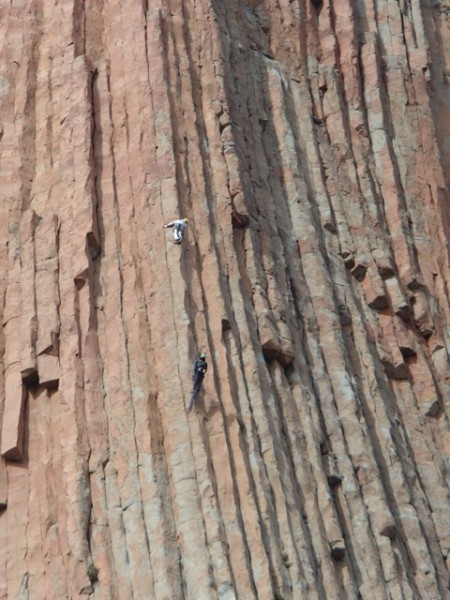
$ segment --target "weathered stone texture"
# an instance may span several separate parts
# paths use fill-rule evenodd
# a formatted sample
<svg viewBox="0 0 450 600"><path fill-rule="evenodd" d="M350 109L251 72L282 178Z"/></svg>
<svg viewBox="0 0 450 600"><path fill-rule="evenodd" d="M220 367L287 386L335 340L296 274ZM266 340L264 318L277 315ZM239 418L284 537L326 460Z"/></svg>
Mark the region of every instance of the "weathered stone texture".
<svg viewBox="0 0 450 600"><path fill-rule="evenodd" d="M450 597L449 275L450 197L450 3L446 0L127 0L18 0L0 3L0 297L0 600L68 598L186 600L440 599ZM195 410L187 416L193 360L201 349L208 353L209 369ZM183 246L174 245L162 225L177 216L189 217Z"/></svg>

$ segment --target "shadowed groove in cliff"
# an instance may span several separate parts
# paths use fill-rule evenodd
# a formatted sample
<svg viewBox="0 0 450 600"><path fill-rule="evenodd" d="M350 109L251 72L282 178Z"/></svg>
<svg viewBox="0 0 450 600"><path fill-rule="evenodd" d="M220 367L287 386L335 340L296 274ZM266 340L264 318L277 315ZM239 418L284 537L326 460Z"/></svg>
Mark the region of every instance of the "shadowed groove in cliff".
<svg viewBox="0 0 450 600"><path fill-rule="evenodd" d="M350 150L356 178L356 183L361 199L365 198L358 169L358 162L362 159L365 165L365 174L369 179L373 197L380 199L376 187L376 177L373 172L368 153L363 153L362 157L356 154L362 154L355 148L351 132L351 121L350 110L357 110L362 116L366 132L370 130L367 115L368 113L364 98L364 70L361 57L361 49L364 43L363 34L360 23L363 19L362 15L365 10L364 4L358 6L359 14L356 14L356 9L351 5L353 27L352 28L353 38L351 42L356 60L355 68L357 77L357 85L358 95L356 103L352 101L351 105L346 96L344 77L340 55L340 46L341 42L336 31L336 13L331 2L330 4L330 19L336 52L335 56L336 74L338 86L338 92L341 102L340 108L344 123L346 141ZM375 208L378 216L378 222L388 236L389 232L386 226L385 209L383 202L378 201ZM365 218L370 217L370 208L361 202L360 208ZM320 142L317 147L318 154L322 151ZM308 62L304 54L304 63L308 69ZM310 85L309 90L313 102L313 95ZM325 121L325 130L328 135L326 120ZM327 143L333 138L328 136ZM383 68L380 64L380 75ZM390 117L389 124L393 123Z"/></svg>
<svg viewBox="0 0 450 600"><path fill-rule="evenodd" d="M289 293L289 302L294 304L296 317L301 324L304 318L301 307L296 300L301 295L304 299L303 302L311 302L304 298L308 293L307 288L300 290L298 282L303 279L303 285L309 286L307 281L301 273L301 257L296 247L297 256L293 259L293 252L290 247L290 240L295 237L291 220L288 215L284 228L289 227L288 234L283 233L283 224L279 222L278 215L284 211L278 206L275 212L280 239L283 245L285 257L290 257L285 264L289 277L290 288ZM271 125L273 121L273 117L269 120L263 140L267 138L267 133L271 133L271 144L264 144L269 164L283 164L277 134ZM277 190L281 191L275 195L284 200L286 215L290 214L288 203L289 194L282 174L279 178L270 177L269 182L272 193ZM294 140L297 144L301 139L297 130L293 116L295 112L292 107L288 85L283 85L283 93L287 110L286 115L294 135ZM300 340L295 322L290 327L295 347L294 353L297 357L303 354L307 364L310 360L307 353L308 343L305 338L302 344ZM314 202L310 184L306 173L302 172L307 184L308 196L307 201L311 207L315 216L315 226L318 232L320 230L318 212L317 208ZM296 471L292 459L295 446L293 439L289 445L291 456L287 458L292 466L297 489L302 490L302 482L297 480ZM318 241L325 261L326 253L321 235ZM319 397L316 392L311 395L316 399L319 414L322 415ZM298 147L296 153L297 157L303 156L302 150ZM314 390L314 385L308 375L306 383L312 384L311 390ZM297 359L294 359L294 369L298 369ZM269 86L266 81L266 94L269 95ZM297 267L292 268L294 261L298 261ZM269 173L273 172L274 168L268 169ZM323 415L322 418L322 426L324 427ZM326 428L323 432L326 436ZM311 365L310 370L314 370Z"/></svg>
<svg viewBox="0 0 450 600"><path fill-rule="evenodd" d="M283 448L280 459L284 487L292 489L289 504L288 520L292 531L298 531L299 527L311 555L315 570L315 580L320 594L326 598L326 592L323 582L323 573L319 566L320 560L317 554L308 524L307 505L304 489L308 489L309 493L318 494L317 485L312 474L310 465L306 466L309 461L306 442L301 430L296 425L300 418L292 389L294 386L291 378L285 373L290 370L292 376L298 376L293 365L285 369L275 360L269 363L268 367L274 391L275 402L272 407L272 413L271 418L276 418L279 422L279 431L275 431L274 437L278 448ZM300 576L306 578L302 561L302 549L293 543L292 548L297 562L300 567ZM319 520L317 527L323 537L327 538L327 533L323 523ZM291 559L292 555L286 552L288 541L283 537L282 541L284 553ZM283 462L287 463L287 468L283 468ZM284 393L283 386L288 388ZM281 378L281 383L276 381Z"/></svg>
<svg viewBox="0 0 450 600"><path fill-rule="evenodd" d="M211 351L215 346L210 329L216 326L210 321L207 295L204 288L202 274L202 260L198 243L195 241L195 257L188 257L183 253L182 262L187 290L185 303L188 314L195 315L197 309L204 311L205 319L207 346L210 350L208 357L214 381L214 386L217 396L217 401L222 419L232 474L236 473L232 449L228 429L228 421L221 401L222 393L222 388L218 374L219 366L216 360L216 352ZM190 17L188 9L183 4L183 16L186 23L185 43L189 62L189 73L192 83L193 102L195 113L195 120L199 143L199 149L202 159L202 171L205 184L205 196L209 208L208 217L212 240L216 239L217 226L215 222L215 214L213 196L213 185L211 179L211 166L203 142L207 137L200 108L202 89L192 54L189 30ZM193 284L193 273L195 269L201 289L202 306L197 308L189 289ZM195 318L191 318L191 323L193 334L193 341L191 347L191 354L193 359L203 347L195 329ZM226 263L215 243L211 243L211 249L222 269L226 271ZM187 188L186 193L192 194L192 190L186 153L185 173ZM218 282L223 296L230 298L230 294L223 277L219 277ZM210 479L215 490L215 496L219 499L213 461L210 461L212 472ZM210 443L207 436L207 428L202 426L203 443L207 449ZM233 492L237 500L235 506L239 506L239 492L237 486L233 485ZM233 315L230 311L227 316L232 322L232 329L236 330L237 326ZM214 399L209 399L211 408L207 418L213 415ZM240 530L244 532L242 516L239 510ZM229 369L229 381L232 389L234 379ZM249 560L248 547L246 545L247 560ZM231 301L226 306L231 311ZM210 447L207 455L212 456ZM231 563L230 571L234 580ZM201 401L200 397L197 402Z"/></svg>
<svg viewBox="0 0 450 600"><path fill-rule="evenodd" d="M382 464L377 464L381 472L386 474L387 470L384 464L382 453L380 451L380 444L373 428L373 419L371 418L363 401L364 395L360 389L357 394L358 406L362 407L364 416L368 426L368 431L371 438L371 444L375 451L374 455L378 463L380 460ZM338 498L334 497L340 518L341 527L343 528L344 537L350 548L352 547L351 538L345 524L346 520L343 515L342 511L339 507ZM348 556L351 562L358 588L362 583L363 579L357 564L352 558L356 555L355 551L351 551ZM355 381L358 386L358 369L353 360L345 353L345 361L350 372L356 375ZM287 114L294 115L295 113L292 108ZM292 122L292 127L295 132L296 129L295 122ZM358 354L354 352L354 358L358 359ZM392 500L395 496L391 493L389 496ZM295 139L300 139L297 131ZM359 306L359 314L362 314L361 306ZM415 587L414 581L410 582L413 588ZM347 343L351 342L351 338L347 338ZM374 358L377 362L378 357L374 356ZM394 501L394 512L396 505ZM287 104L289 107L289 98Z"/></svg>
<svg viewBox="0 0 450 600"><path fill-rule="evenodd" d="M413 560L408 551L407 541L408 537L402 525L400 517L400 508L397 500L396 487L397 482L391 482L391 476L382 449L384 441L380 436L377 426L376 408L374 398L366 397L366 393L362 385L364 370L353 334L347 334L346 339L350 360L355 376L358 392L359 407L367 425L367 430L371 446L375 449L374 456L376 466L380 475L380 484L384 494L379 496L385 502L390 512L390 517L395 524L397 545L402 558L408 583L413 593L418 594L413 571L410 565ZM391 438L405 474L405 481L410 485L410 480L406 475L412 466L408 459L407 444L398 433L396 423L398 409L395 400L395 396L386 379L380 376L383 370L375 348L370 344L369 349L374 365L378 365L378 369L375 369L375 377L381 393L381 397L391 430ZM339 497L336 496L335 500L343 528L346 521ZM371 529L375 540L382 531L376 529L378 523L371 523ZM354 296L353 301L358 307L357 314L363 314L358 298ZM345 537L347 544L352 545L351 534L346 533ZM355 469L360 469L362 465L356 462ZM363 327L367 327L366 323L361 319ZM351 561L355 553L354 551L350 555ZM353 564L357 569L357 563Z"/></svg>
<svg viewBox="0 0 450 600"><path fill-rule="evenodd" d="M101 184L104 172L103 146L105 142L102 121L106 118L111 119L110 102L108 101L109 112L103 115L102 96L101 84L105 86L109 101L110 92L109 85L109 68L107 62L98 65L92 80L92 157L94 174L95 218L98 230L99 254L92 266L91 280L93 300L93 331L96 336L101 335L104 308L103 287L101 279L102 267L102 261L105 255L105 228L103 216L103 188ZM105 401L107 393L104 382L104 371L105 367L102 355L98 347L96 360L100 374L93 397L96 401L92 410L99 422L105 438L100 441L99 447L98 433L90 440L91 452L89 463L90 486L94 488L97 476L101 480L102 500L106 499L107 493L105 480L107 476L106 465L109 460L109 448L107 442L108 431L110 427L107 407ZM96 564L96 555L93 550L97 551L96 545L97 533L97 516L99 511L98 500L94 499L91 506L88 535L89 547L92 557L92 564ZM102 534L102 541L112 554L113 541L109 527ZM117 594L117 582L116 577L111 577L110 586ZM93 417L87 421L89 427ZM108 564L109 570L113 566Z"/></svg>
<svg viewBox="0 0 450 600"><path fill-rule="evenodd" d="M214 204L211 199L213 186L211 180L209 160L205 153L202 140L206 137L202 116L199 109L201 101L198 95L201 89L200 83L197 77L190 49L190 39L185 40L190 62L189 72L193 83L193 100L196 118L196 125L198 133L199 146L202 157L203 175L206 187L206 197L209 207L208 216L212 240L216 235L217 228L214 219ZM182 270L184 270L184 280L188 290L190 286L194 285L193 268L198 274L198 282L201 287L202 309L205 315L206 335L210 349L214 347L211 332L211 327L215 328L214 323L209 324L208 303L202 281L201 270L202 258L198 255L199 249L197 242L195 248L196 256L194 261L192 256L188 256L189 249L184 251L182 257ZM211 352L211 358L213 370L214 386L218 393L219 399L221 395L220 384L218 376L218 366L215 362L215 353ZM222 408L221 412L225 431L226 441L231 463L233 463L232 448L229 438L227 423ZM185 297L186 310L191 314L195 306L192 294L188 291ZM229 297L229 292L225 287L225 279L219 275L218 282L224 296ZM187 162L185 162L185 174L188 191L192 193ZM210 247L211 251L215 252L220 264L221 260L219 249L211 243ZM206 432L203 428L203 443L207 446ZM234 485L234 495L239 494L237 489ZM189 17L185 12L185 20L189 23ZM191 327L196 322L191 318ZM240 515L241 530L243 533L242 521ZM223 267L226 272L226 264L224 260ZM215 487L214 475L211 480ZM199 343L194 350L199 350ZM229 317L233 323L235 318ZM247 547L247 561L249 555ZM232 473L235 471L232 465Z"/></svg>
<svg viewBox="0 0 450 600"><path fill-rule="evenodd" d="M360 78L364 86L364 71L362 66L360 66L361 77ZM365 108L364 115L367 116L367 108ZM364 98L362 98L363 104L364 106ZM381 73L382 68L383 67L378 67L381 69L380 71ZM366 124L367 122L367 117L366 119ZM379 60L378 62L380 62ZM360 81L359 83L361 83ZM360 85L359 87L361 87Z"/></svg>
<svg viewBox="0 0 450 600"><path fill-rule="evenodd" d="M243 272L241 269L241 278L244 278L244 281L246 276L245 270L245 268ZM243 260L245 263L245 258L243 257L240 259L242 260L238 260L238 264L243 265ZM239 255L239 249L240 245L238 244L235 248L236 251ZM239 111L235 110L233 114L236 116L234 117L235 119ZM247 319L252 319L251 315L247 314ZM231 91L230 93L230 97L234 96L232 91ZM246 166L240 167L245 169L245 167ZM244 291L241 292L243 293L245 297L245 295ZM249 288L248 284L246 287ZM233 120L233 116L232 114L232 118ZM238 151L238 155L239 157L239 153ZM237 231L235 234L236 235Z"/></svg>

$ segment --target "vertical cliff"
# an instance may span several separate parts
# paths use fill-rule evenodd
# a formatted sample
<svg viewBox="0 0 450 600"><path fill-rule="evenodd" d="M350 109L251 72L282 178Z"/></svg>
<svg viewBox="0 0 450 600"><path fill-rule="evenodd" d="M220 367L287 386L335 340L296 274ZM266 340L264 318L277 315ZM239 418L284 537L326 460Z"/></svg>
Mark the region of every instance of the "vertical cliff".
<svg viewBox="0 0 450 600"><path fill-rule="evenodd" d="M446 0L14 0L0 3L0 307L2 323L0 342L0 599L198 600L437 599L449 597L450 506L449 359L450 1ZM206 351L209 368L196 408L187 416L192 364L199 351ZM163 224L182 215L190 220L182 246L176 246Z"/></svg>

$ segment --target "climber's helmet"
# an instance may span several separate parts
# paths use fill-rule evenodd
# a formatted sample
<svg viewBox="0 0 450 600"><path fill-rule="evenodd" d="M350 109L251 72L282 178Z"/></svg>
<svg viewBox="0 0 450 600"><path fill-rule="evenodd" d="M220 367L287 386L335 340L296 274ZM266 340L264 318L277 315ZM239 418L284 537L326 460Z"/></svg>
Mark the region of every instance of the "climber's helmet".
<svg viewBox="0 0 450 600"><path fill-rule="evenodd" d="M206 358L206 354L204 353L203 352L200 356L200 358L204 360Z"/></svg>
<svg viewBox="0 0 450 600"><path fill-rule="evenodd" d="M187 224L188 223L188 219L186 218L184 218L183 221Z"/></svg>

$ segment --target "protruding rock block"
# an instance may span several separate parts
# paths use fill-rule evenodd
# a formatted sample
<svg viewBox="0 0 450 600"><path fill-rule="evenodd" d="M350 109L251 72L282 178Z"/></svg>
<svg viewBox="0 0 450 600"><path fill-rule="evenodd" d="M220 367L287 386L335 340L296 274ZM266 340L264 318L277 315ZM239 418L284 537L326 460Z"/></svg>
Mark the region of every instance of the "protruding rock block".
<svg viewBox="0 0 450 600"><path fill-rule="evenodd" d="M29 367L22 368L21 373L22 378L25 384L29 386L33 386L37 384L39 379L37 365L35 366L27 366Z"/></svg>
<svg viewBox="0 0 450 600"><path fill-rule="evenodd" d="M394 309L395 314L405 322L409 322L411 317L411 308L408 302L406 301L396 306Z"/></svg>
<svg viewBox="0 0 450 600"><path fill-rule="evenodd" d="M260 335L262 351L265 358L268 361L277 359L284 368L288 366L294 361L294 351L292 345L288 339L282 338L280 341L280 337L274 328L269 328L265 327Z"/></svg>
<svg viewBox="0 0 450 600"><path fill-rule="evenodd" d="M278 357L278 360L283 367L287 367L292 364L292 363L294 359L294 353L293 349L291 345L282 343L280 350L280 353Z"/></svg>
<svg viewBox="0 0 450 600"><path fill-rule="evenodd" d="M388 523L379 531L380 535L387 537L392 540L396 538L397 534L397 531L394 523Z"/></svg>
<svg viewBox="0 0 450 600"><path fill-rule="evenodd" d="M340 304L337 306L340 322L342 326L348 326L352 324L352 319L351 314L349 309L346 305L342 304Z"/></svg>
<svg viewBox="0 0 450 600"><path fill-rule="evenodd" d="M378 251L374 251L374 256L376 263L379 275L384 280L394 277L395 271L391 261L388 257Z"/></svg>
<svg viewBox="0 0 450 600"><path fill-rule="evenodd" d="M424 412L426 416L434 418L440 415L442 410L442 403L439 397L436 394L436 396L426 401L421 403L424 409Z"/></svg>
<svg viewBox="0 0 450 600"><path fill-rule="evenodd" d="M347 269L351 270L355 265L355 261L353 253L349 250L344 250L340 253L344 261L344 263Z"/></svg>
<svg viewBox="0 0 450 600"><path fill-rule="evenodd" d="M250 220L247 207L245 201L244 193L240 191L232 198L232 223L233 227L238 228L242 228L248 226Z"/></svg>
<svg viewBox="0 0 450 600"><path fill-rule="evenodd" d="M266 360L272 360L277 358L281 350L281 344L278 332L267 310L266 313L261 314L258 319L258 323L259 337L263 354Z"/></svg>
<svg viewBox="0 0 450 600"><path fill-rule="evenodd" d="M261 343L262 351L264 356L266 360L273 360L277 358L280 352L280 345L278 337L274 337L266 338Z"/></svg>
<svg viewBox="0 0 450 600"><path fill-rule="evenodd" d="M394 359L390 360L384 359L382 360L386 373L390 379L394 379L401 380L405 380L409 378L409 373L407 367L403 361Z"/></svg>
<svg viewBox="0 0 450 600"><path fill-rule="evenodd" d="M379 337L377 346L380 355L380 359L385 369L387 376L391 379L403 380L404 379L409 379L410 375L408 368L400 351L394 339L388 339Z"/></svg>
<svg viewBox="0 0 450 600"><path fill-rule="evenodd" d="M351 274L359 281L363 281L366 275L368 267L362 260L357 260L359 261L355 261L354 265L350 270Z"/></svg>
<svg viewBox="0 0 450 600"><path fill-rule="evenodd" d="M1 454L5 459L18 461L22 460L23 456L24 418L25 412L26 388L19 371L14 371L6 374L5 381L5 401L2 426Z"/></svg>
<svg viewBox="0 0 450 600"><path fill-rule="evenodd" d="M438 374L442 377L446 377L449 371L449 360L446 348L443 344L438 343L432 350L431 354L431 358L435 369Z"/></svg>
<svg viewBox="0 0 450 600"><path fill-rule="evenodd" d="M368 302L369 307L373 309L374 310L384 310L388 308L388 303L386 295L383 293L379 294L375 294Z"/></svg>
<svg viewBox="0 0 450 600"><path fill-rule="evenodd" d="M438 380L436 381L435 375L424 360L422 356L419 353L416 360L410 362L410 368L414 385L414 390L418 405L423 414L429 417L436 417L441 414L443 403Z"/></svg>
<svg viewBox="0 0 450 600"><path fill-rule="evenodd" d="M338 540L335 540L330 542L330 550L332 558L336 560L343 560L345 556L345 545L344 541L342 539Z"/></svg>
<svg viewBox="0 0 450 600"><path fill-rule="evenodd" d="M331 211L332 210L323 210L325 211L321 211L321 219L322 227L326 230L333 234L337 234L337 227L335 222L334 215Z"/></svg>
<svg viewBox="0 0 450 600"><path fill-rule="evenodd" d="M231 325L229 319L224 317L221 321L222 332L224 332L230 330L231 330Z"/></svg>
<svg viewBox="0 0 450 600"><path fill-rule="evenodd" d="M429 300L429 294L427 288L415 280L409 284L408 287L412 292L413 320L421 336L427 339L434 333L435 329L432 316L432 312Z"/></svg>
<svg viewBox="0 0 450 600"><path fill-rule="evenodd" d="M336 462L336 456L328 450L323 449L323 463L325 472L327 475L327 480L330 487L336 487L341 484L343 480L343 476L339 474L338 469Z"/></svg>
<svg viewBox="0 0 450 600"><path fill-rule="evenodd" d="M414 322L423 338L428 339L434 333L435 329L432 323L431 315L429 313L421 311L418 317L414 318ZM414 313L417 314L416 310L414 310Z"/></svg>
<svg viewBox="0 0 450 600"><path fill-rule="evenodd" d="M414 358L417 354L412 344L410 344L405 341L399 345L399 349L402 355L405 359L409 359Z"/></svg>
<svg viewBox="0 0 450 600"><path fill-rule="evenodd" d="M384 284L390 299L391 306L395 314L404 321L409 322L411 315L411 309L409 300L402 290L398 281L395 277L391 277L384 280Z"/></svg>
<svg viewBox="0 0 450 600"><path fill-rule="evenodd" d="M56 389L59 383L60 371L59 360L57 356L46 354L42 354L37 357L38 363L39 384L48 389Z"/></svg>
<svg viewBox="0 0 450 600"><path fill-rule="evenodd" d="M81 290L84 286L88 280L89 276L89 268L87 267L81 271L74 276L74 282L77 289L77 290Z"/></svg>
<svg viewBox="0 0 450 600"><path fill-rule="evenodd" d="M249 218L248 214L244 213L238 213L237 211L233 211L232 214L232 225L233 227L238 229L247 227L249 223Z"/></svg>
<svg viewBox="0 0 450 600"><path fill-rule="evenodd" d="M378 286L374 286L371 284L364 287L365 291L366 300L369 307L375 310L379 311L387 309L389 305L387 296L383 288ZM370 277L365 279L364 283L370 279Z"/></svg>
<svg viewBox="0 0 450 600"><path fill-rule="evenodd" d="M389 305L388 297L382 280L374 265L368 270L368 275L362 282L365 298L368 306L374 310L381 311L387 309Z"/></svg>
<svg viewBox="0 0 450 600"><path fill-rule="evenodd" d="M331 474L327 476L327 480L330 487L336 487L342 484L343 479L342 475L335 474Z"/></svg>

